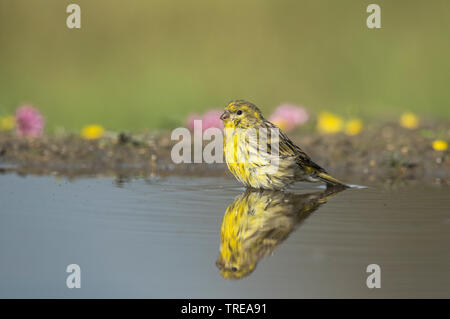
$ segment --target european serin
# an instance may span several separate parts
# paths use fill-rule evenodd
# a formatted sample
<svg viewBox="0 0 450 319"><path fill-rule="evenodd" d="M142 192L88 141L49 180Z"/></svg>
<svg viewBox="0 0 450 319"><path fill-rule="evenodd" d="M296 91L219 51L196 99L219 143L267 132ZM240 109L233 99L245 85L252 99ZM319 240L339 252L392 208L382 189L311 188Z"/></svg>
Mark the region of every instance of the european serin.
<svg viewBox="0 0 450 319"><path fill-rule="evenodd" d="M224 142L224 154L229 170L237 179L248 187L260 189L279 190L298 181L316 182L321 181L325 182L328 186L344 188L348 186L331 176L321 167L312 161L308 155L291 141L284 132L275 125L264 118L258 107L251 103L243 100L237 100L229 103L221 117L224 124L225 137Z"/></svg>
<svg viewBox="0 0 450 319"><path fill-rule="evenodd" d="M304 194L296 194L277 191L263 191L248 189L234 200L228 207L224 215L221 228L219 256L216 263L220 273L224 278L233 279L239 279L248 275L254 270L260 259L272 253L277 246L285 240L300 223L321 205L331 197L343 189L334 188L319 192Z"/></svg>

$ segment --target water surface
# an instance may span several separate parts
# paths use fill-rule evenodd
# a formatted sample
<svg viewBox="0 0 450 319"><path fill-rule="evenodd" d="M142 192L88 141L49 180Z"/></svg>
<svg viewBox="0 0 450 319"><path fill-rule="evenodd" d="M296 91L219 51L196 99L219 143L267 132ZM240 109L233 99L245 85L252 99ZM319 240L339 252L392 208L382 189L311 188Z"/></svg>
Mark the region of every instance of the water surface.
<svg viewBox="0 0 450 319"><path fill-rule="evenodd" d="M299 185L293 195L246 195L243 188L234 180L225 178L185 178L175 177L134 180L124 183L111 178L86 178L69 181L63 178L8 175L0 175L0 297L113 298L250 298L443 297L450 297L450 189L446 187L410 187L392 190L374 188L346 190L328 197L313 185ZM224 262L220 260L221 224L228 207L244 207L252 212L237 219L224 219L226 229L236 230L237 225L246 224L247 238L231 243L240 247L226 256L242 267L252 263L252 272L235 271L235 280L223 278ZM81 268L81 289L68 289L66 285L66 266L77 263ZM381 268L381 289L368 289L366 285L366 266L377 263ZM276 203L276 212L269 216L263 211L268 202Z"/></svg>

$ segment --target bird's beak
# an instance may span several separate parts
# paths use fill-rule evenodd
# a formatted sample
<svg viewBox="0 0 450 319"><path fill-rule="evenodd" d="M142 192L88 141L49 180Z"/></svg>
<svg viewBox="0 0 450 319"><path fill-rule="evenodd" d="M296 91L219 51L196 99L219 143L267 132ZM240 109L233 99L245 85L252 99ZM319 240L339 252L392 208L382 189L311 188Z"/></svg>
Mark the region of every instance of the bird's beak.
<svg viewBox="0 0 450 319"><path fill-rule="evenodd" d="M229 119L230 117L230 113L227 111L225 111L220 117L221 120L224 121Z"/></svg>

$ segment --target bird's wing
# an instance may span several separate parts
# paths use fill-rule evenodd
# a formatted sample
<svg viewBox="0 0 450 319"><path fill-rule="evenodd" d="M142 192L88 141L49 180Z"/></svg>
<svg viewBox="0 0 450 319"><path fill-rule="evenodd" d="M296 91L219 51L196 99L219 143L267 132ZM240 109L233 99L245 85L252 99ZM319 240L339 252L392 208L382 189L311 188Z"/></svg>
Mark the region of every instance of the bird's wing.
<svg viewBox="0 0 450 319"><path fill-rule="evenodd" d="M265 125L269 128L275 128L279 130L279 152L280 156L294 156L297 164L303 168L310 168L314 170L312 171L319 172L326 172L324 169L314 162L311 159L301 148L293 143L285 133L274 124L268 121L266 121Z"/></svg>

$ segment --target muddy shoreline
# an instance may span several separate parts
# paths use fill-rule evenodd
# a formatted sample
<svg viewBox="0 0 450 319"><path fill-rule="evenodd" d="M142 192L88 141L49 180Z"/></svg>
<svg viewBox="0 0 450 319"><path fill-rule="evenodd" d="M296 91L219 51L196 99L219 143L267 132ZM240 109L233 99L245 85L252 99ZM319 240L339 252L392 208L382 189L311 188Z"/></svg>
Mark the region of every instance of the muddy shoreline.
<svg viewBox="0 0 450 319"><path fill-rule="evenodd" d="M48 136L37 139L27 139L16 137L10 134L0 134L0 173L15 172L22 175L48 175L65 176L71 178L89 176L110 176L124 178L176 175L193 176L231 176L224 164L187 163L173 164L170 154L172 147L178 141L170 141L170 131L131 135L122 133L110 135L97 140L85 140L76 135L56 136ZM328 172L340 179L354 183L377 184L421 183L450 185L450 152L433 150L430 139L423 136L416 131L408 131L394 124L368 128L359 135L350 137L343 134L331 135L320 135L316 133L304 133L290 134L291 138L307 152L317 163L326 168Z"/></svg>

